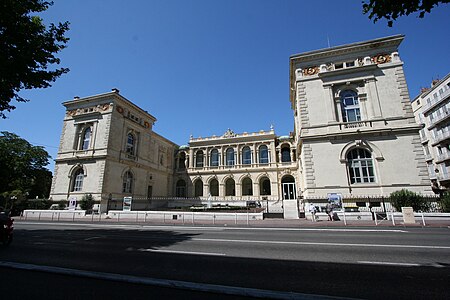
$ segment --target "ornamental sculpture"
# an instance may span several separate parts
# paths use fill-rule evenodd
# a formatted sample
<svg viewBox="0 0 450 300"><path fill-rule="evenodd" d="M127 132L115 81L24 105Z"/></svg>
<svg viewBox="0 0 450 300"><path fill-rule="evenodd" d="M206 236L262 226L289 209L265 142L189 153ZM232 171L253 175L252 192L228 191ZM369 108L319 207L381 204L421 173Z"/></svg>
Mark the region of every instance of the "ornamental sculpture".
<svg viewBox="0 0 450 300"><path fill-rule="evenodd" d="M309 68L302 69L302 72L303 76L311 76L319 73L319 67L317 66L313 66L311 67L307 67Z"/></svg>
<svg viewBox="0 0 450 300"><path fill-rule="evenodd" d="M236 135L229 127L228 130L224 133L222 137L228 138L229 137L235 137Z"/></svg>
<svg viewBox="0 0 450 300"><path fill-rule="evenodd" d="M377 64L380 64L387 63L391 62L391 56L388 54L379 54L372 57L372 61Z"/></svg>

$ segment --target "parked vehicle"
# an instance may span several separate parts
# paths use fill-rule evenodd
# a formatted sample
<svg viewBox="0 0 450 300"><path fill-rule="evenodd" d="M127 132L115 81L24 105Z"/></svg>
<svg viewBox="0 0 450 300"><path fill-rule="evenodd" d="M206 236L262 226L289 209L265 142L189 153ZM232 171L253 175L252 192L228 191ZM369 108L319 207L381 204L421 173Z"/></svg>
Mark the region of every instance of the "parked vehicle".
<svg viewBox="0 0 450 300"><path fill-rule="evenodd" d="M13 238L13 232L14 224L13 226L14 219L11 218L8 213L4 212L0 212L0 243L4 245L8 245L12 242Z"/></svg>

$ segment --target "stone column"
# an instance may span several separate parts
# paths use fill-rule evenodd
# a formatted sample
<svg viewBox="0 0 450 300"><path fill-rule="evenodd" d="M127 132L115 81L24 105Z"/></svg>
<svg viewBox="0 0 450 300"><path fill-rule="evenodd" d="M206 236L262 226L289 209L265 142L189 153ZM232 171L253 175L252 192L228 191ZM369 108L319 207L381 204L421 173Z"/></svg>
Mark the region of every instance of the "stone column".
<svg viewBox="0 0 450 300"><path fill-rule="evenodd" d="M373 113L373 117L377 118L381 118L382 116L381 106L379 96L378 98L378 93L375 78L371 78L365 80L367 95L368 100L367 98L368 106L369 104L372 108Z"/></svg>
<svg viewBox="0 0 450 300"><path fill-rule="evenodd" d="M337 107L339 107L338 112L338 122L342 123L343 121L344 123L343 118L343 113L341 104L341 100L339 99L338 98L335 102Z"/></svg>
<svg viewBox="0 0 450 300"><path fill-rule="evenodd" d="M326 116L328 123L335 123L336 121L336 104L334 100L333 86L331 85L326 85L325 84L324 89L325 92L328 105L326 105Z"/></svg>
<svg viewBox="0 0 450 300"><path fill-rule="evenodd" d="M189 167L192 168L195 166L194 157L194 150L191 148L189 152Z"/></svg>

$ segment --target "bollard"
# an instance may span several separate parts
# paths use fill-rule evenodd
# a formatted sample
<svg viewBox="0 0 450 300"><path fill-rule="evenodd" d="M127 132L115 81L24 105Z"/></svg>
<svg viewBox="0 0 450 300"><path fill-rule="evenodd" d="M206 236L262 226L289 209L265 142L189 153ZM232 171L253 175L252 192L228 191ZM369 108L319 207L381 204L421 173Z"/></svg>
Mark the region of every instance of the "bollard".
<svg viewBox="0 0 450 300"><path fill-rule="evenodd" d="M215 225L215 219L216 217L214 212L213 217L213 225Z"/></svg>
<svg viewBox="0 0 450 300"><path fill-rule="evenodd" d="M61 212L58 212L58 217L57 221L59 222L60 220L60 216Z"/></svg>
<svg viewBox="0 0 450 300"><path fill-rule="evenodd" d="M423 226L426 226L425 222L424 213L422 213L422 218Z"/></svg>
<svg viewBox="0 0 450 300"><path fill-rule="evenodd" d="M235 224L237 224L237 213L235 213Z"/></svg>
<svg viewBox="0 0 450 300"><path fill-rule="evenodd" d="M163 222L165 225L165 213L163 213Z"/></svg>
<svg viewBox="0 0 450 300"><path fill-rule="evenodd" d="M344 225L347 226L346 217L345 213L345 209L344 208L343 213Z"/></svg>
<svg viewBox="0 0 450 300"><path fill-rule="evenodd" d="M147 211L144 216L144 224L146 222L147 216Z"/></svg>
<svg viewBox="0 0 450 300"><path fill-rule="evenodd" d="M75 216L75 212L73 212L72 222L73 221L74 223Z"/></svg>
<svg viewBox="0 0 450 300"><path fill-rule="evenodd" d="M39 216L38 219L40 222L41 216L41 212L39 212Z"/></svg>
<svg viewBox="0 0 450 300"><path fill-rule="evenodd" d="M118 216L117 220L119 223L120 219L120 213L117 213L117 218Z"/></svg>
<svg viewBox="0 0 450 300"><path fill-rule="evenodd" d="M192 224L195 225L194 216L194 211L192 214Z"/></svg>
<svg viewBox="0 0 450 300"><path fill-rule="evenodd" d="M375 211L374 215L375 219L375 225L377 226L378 225L377 220L377 214Z"/></svg>
<svg viewBox="0 0 450 300"><path fill-rule="evenodd" d="M138 220L139 212L137 210L136 215L136 222L138 222Z"/></svg>
<svg viewBox="0 0 450 300"><path fill-rule="evenodd" d="M247 209L247 227L249 224L249 213Z"/></svg>
<svg viewBox="0 0 450 300"><path fill-rule="evenodd" d="M391 213L392 223L394 227L395 225L394 213Z"/></svg>
<svg viewBox="0 0 450 300"><path fill-rule="evenodd" d="M91 222L95 221L94 220L94 212L92 212L91 215Z"/></svg>
<svg viewBox="0 0 450 300"><path fill-rule="evenodd" d="M182 216L182 223L184 226L185 220L185 213L183 213Z"/></svg>

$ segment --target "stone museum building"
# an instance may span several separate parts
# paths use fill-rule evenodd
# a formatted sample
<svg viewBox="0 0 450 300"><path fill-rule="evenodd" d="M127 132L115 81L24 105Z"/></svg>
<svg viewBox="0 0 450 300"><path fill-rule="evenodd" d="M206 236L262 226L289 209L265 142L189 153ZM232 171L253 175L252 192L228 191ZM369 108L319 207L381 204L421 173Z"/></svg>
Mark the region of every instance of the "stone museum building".
<svg viewBox="0 0 450 300"><path fill-rule="evenodd" d="M178 206L182 199L188 198L198 203L245 204L249 201L267 206L273 211L284 212L285 218L297 218L308 200L335 194L343 196L360 195L387 196L392 192L403 188L426 194L432 193L419 130L423 128L415 120L398 48L405 36L398 35L298 54L290 56L290 99L294 122L293 132L278 136L272 127L267 131L234 133L231 129L202 138L190 137L187 145L179 146L154 132L153 128L156 118L121 95L116 88L105 94L73 99L63 103L66 110L50 196L55 201L80 198L88 192L101 202L101 212L121 208L123 196L143 200L134 202L132 209L142 210L165 206Z"/></svg>

